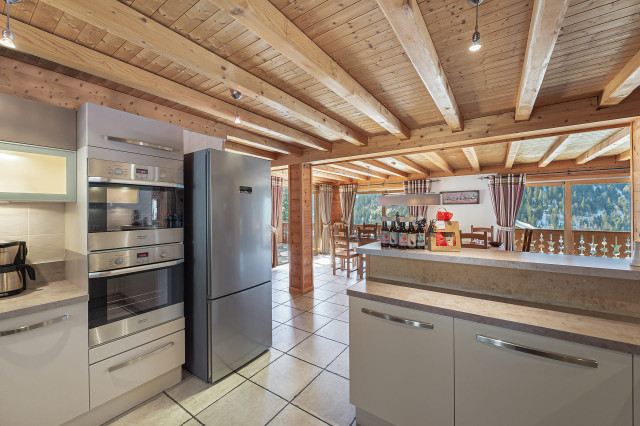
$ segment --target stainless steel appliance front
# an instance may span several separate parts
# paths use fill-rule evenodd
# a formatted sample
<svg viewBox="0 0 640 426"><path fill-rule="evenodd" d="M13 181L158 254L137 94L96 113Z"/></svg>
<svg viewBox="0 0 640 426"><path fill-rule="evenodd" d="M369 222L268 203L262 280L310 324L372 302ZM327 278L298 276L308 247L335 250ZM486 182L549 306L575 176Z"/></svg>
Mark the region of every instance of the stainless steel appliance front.
<svg viewBox="0 0 640 426"><path fill-rule="evenodd" d="M151 246L134 249L120 250L114 250L103 252L89 254L89 277L105 276L105 271L117 270L119 273L122 269L125 273L131 270L126 268L150 265L184 258L184 244L175 244ZM115 275L112 271L109 276Z"/></svg>
<svg viewBox="0 0 640 426"><path fill-rule="evenodd" d="M158 184L179 187L183 187L183 172L182 168L176 168L158 167L147 165L134 164L125 162L118 162L95 159L89 159L88 170L89 182L108 182L146 184L156 185Z"/></svg>

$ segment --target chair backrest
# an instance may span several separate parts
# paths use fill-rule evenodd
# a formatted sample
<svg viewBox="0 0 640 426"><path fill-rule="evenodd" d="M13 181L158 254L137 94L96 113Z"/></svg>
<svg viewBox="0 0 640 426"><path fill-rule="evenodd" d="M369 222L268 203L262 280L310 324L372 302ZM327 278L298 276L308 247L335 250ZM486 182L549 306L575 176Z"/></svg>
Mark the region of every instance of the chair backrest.
<svg viewBox="0 0 640 426"><path fill-rule="evenodd" d="M488 236L486 231L482 233L460 233L461 243L461 247L463 248L488 249ZM465 240L470 240L470 242L465 242Z"/></svg>
<svg viewBox="0 0 640 426"><path fill-rule="evenodd" d="M493 238L494 232L494 228L493 226L487 227L478 227L471 225L471 233L483 232L487 232L489 237L490 242Z"/></svg>
<svg viewBox="0 0 640 426"><path fill-rule="evenodd" d="M533 233L534 229L525 229L524 234L524 236L522 248L522 252L530 252L531 245Z"/></svg>
<svg viewBox="0 0 640 426"><path fill-rule="evenodd" d="M376 229L377 231L377 224L368 224L364 223L360 226L364 229Z"/></svg>
<svg viewBox="0 0 640 426"><path fill-rule="evenodd" d="M334 225L330 227L331 233L331 247L334 254L336 250L346 250L348 254L350 250L349 239L347 228L340 226Z"/></svg>
<svg viewBox="0 0 640 426"><path fill-rule="evenodd" d="M372 229L370 228L362 228L358 229L358 246L360 246L375 242L377 241L377 227Z"/></svg>

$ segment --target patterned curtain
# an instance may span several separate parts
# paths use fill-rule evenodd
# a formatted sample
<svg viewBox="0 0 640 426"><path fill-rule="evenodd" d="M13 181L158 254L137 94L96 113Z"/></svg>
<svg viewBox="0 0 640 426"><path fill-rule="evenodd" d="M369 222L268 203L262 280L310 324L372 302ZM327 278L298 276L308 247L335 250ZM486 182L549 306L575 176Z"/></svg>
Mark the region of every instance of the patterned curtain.
<svg viewBox="0 0 640 426"><path fill-rule="evenodd" d="M497 175L489 177L489 191L493 206L497 222L498 236L498 240L504 243L505 250L510 251L515 251L514 232L517 215L520 208L524 191L526 178L526 174L511 174L507 175Z"/></svg>
<svg viewBox="0 0 640 426"><path fill-rule="evenodd" d="M339 185L339 192L342 215L341 219L344 224L349 227L350 231L351 222L357 191L357 185L353 184L348 185Z"/></svg>
<svg viewBox="0 0 640 426"><path fill-rule="evenodd" d="M271 237L272 253L272 268L278 265L277 245L277 233L282 217L282 207L283 185L283 178L272 176L271 179L271 193L272 197L271 204L271 231L272 239Z"/></svg>
<svg viewBox="0 0 640 426"><path fill-rule="evenodd" d="M322 228L321 231L321 238L319 252L326 254L330 252L330 226L332 202L333 190L333 186L325 184L319 185L317 198L318 202L318 206Z"/></svg>
<svg viewBox="0 0 640 426"><path fill-rule="evenodd" d="M431 190L431 186L432 182L428 179L421 179L419 180L404 181L404 193L407 194L429 193ZM421 216L426 218L427 214L427 206L408 206L409 215L417 218Z"/></svg>

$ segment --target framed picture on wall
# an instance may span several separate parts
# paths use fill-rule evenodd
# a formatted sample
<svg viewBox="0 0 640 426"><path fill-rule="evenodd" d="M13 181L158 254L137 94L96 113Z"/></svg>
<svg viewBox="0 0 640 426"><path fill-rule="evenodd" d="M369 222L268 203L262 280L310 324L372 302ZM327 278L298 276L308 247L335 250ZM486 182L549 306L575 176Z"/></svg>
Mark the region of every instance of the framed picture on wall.
<svg viewBox="0 0 640 426"><path fill-rule="evenodd" d="M445 192L441 192L442 201L443 205L456 205L475 204L479 204L479 190L473 191L465 191Z"/></svg>

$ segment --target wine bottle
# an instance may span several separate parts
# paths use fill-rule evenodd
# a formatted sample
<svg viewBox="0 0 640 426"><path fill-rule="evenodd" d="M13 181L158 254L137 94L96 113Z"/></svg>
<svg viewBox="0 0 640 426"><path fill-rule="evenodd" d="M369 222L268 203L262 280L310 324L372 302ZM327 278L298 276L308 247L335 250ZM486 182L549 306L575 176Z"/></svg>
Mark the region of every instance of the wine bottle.
<svg viewBox="0 0 640 426"><path fill-rule="evenodd" d="M382 221L381 236L381 247L389 247L390 245L390 232L386 221Z"/></svg>
<svg viewBox="0 0 640 426"><path fill-rule="evenodd" d="M391 222L390 235L390 247L393 248L398 248L398 231L395 220Z"/></svg>
<svg viewBox="0 0 640 426"><path fill-rule="evenodd" d="M415 228L414 227L413 222L409 222L408 237L408 248L411 249L415 249L417 244L417 232Z"/></svg>
<svg viewBox="0 0 640 426"><path fill-rule="evenodd" d="M408 247L408 233L404 222L400 222L400 228L398 232L398 238L399 236L398 244L398 248L401 249L407 249Z"/></svg>
<svg viewBox="0 0 640 426"><path fill-rule="evenodd" d="M416 240L416 248L419 249L426 249L425 229L424 229L422 221L418 221L418 226L416 232L417 237Z"/></svg>

